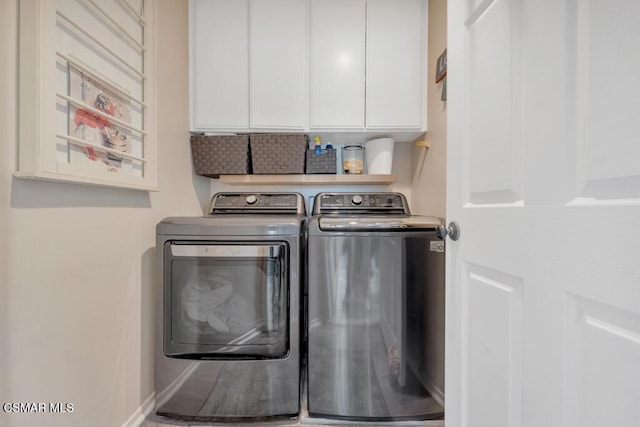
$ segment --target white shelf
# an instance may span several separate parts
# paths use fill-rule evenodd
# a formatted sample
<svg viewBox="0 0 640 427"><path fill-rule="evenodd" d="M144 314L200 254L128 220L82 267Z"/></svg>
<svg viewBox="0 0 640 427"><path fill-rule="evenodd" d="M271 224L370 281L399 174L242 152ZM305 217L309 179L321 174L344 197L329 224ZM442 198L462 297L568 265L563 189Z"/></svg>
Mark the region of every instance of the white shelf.
<svg viewBox="0 0 640 427"><path fill-rule="evenodd" d="M359 175L312 174L301 174L299 175L221 175L219 178L221 183L233 185L325 185L329 186L338 185L390 185L397 181L397 174L371 175L367 174Z"/></svg>

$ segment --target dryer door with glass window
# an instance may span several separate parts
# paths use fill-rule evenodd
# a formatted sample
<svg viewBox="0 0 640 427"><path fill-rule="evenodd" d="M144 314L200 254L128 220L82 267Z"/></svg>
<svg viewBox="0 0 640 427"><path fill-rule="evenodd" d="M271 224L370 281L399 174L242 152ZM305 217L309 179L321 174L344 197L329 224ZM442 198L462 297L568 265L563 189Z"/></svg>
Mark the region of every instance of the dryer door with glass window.
<svg viewBox="0 0 640 427"><path fill-rule="evenodd" d="M233 359L237 358L258 359L286 357L289 349L288 328L288 272L288 245L284 242L229 242L167 241L164 247L164 354L171 357L202 359Z"/></svg>

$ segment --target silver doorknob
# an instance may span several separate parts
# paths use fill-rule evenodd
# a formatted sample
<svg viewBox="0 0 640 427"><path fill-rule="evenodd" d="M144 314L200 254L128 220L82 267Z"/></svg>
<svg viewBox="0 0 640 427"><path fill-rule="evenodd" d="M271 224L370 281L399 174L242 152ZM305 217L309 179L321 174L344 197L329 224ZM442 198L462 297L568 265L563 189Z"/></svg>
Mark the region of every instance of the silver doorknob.
<svg viewBox="0 0 640 427"><path fill-rule="evenodd" d="M448 226L440 225L438 228L437 232L439 239L443 239L448 236L451 240L455 241L459 239L460 235L460 230L458 224L455 222L450 222Z"/></svg>

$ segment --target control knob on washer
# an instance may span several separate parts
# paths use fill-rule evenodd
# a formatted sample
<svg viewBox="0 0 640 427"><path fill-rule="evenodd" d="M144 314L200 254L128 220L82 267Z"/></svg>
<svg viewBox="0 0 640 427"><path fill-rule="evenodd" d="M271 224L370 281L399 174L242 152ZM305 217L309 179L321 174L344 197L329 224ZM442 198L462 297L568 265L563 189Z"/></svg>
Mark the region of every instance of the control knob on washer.
<svg viewBox="0 0 640 427"><path fill-rule="evenodd" d="M351 200L352 204L357 205L358 205L362 204L363 200L363 198L359 195L354 195Z"/></svg>
<svg viewBox="0 0 640 427"><path fill-rule="evenodd" d="M258 199L257 198L255 195L250 195L246 197L246 202L248 205L252 205L256 203Z"/></svg>

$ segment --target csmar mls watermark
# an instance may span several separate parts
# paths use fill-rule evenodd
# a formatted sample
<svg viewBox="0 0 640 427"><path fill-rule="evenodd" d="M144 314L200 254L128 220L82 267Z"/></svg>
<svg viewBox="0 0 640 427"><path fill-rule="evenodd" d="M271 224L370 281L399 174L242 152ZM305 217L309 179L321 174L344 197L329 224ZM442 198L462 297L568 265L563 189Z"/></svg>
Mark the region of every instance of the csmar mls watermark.
<svg viewBox="0 0 640 427"><path fill-rule="evenodd" d="M2 405L3 412L8 413L72 413L74 410L74 403L62 403L58 402L56 403L50 402L46 403L42 402L7 402Z"/></svg>

